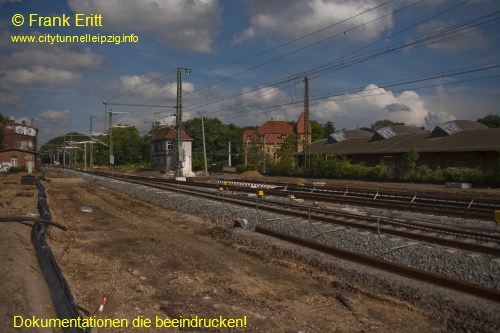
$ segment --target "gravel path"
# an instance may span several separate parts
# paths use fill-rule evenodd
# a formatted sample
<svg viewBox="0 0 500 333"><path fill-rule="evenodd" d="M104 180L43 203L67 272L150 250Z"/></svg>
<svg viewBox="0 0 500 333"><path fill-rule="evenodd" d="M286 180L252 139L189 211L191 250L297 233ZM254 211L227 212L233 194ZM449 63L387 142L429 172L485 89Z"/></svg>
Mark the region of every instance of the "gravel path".
<svg viewBox="0 0 500 333"><path fill-rule="evenodd" d="M356 252L379 257L391 261L450 276L455 278L490 287L500 289L500 258L432 245L386 235L381 235L359 230L279 215L257 210L185 195L175 192L175 187L171 192L148 187L71 171L66 171L71 175L83 178L90 182L132 195L138 199L150 202L165 208L192 214L228 227L237 219L246 219L250 226L261 225L282 232L310 239ZM445 223L471 224L476 222L463 219L445 219ZM419 214L405 214L404 218L412 218L416 215L420 218L437 219L434 217L426 217ZM395 212L385 212L390 215Z"/></svg>

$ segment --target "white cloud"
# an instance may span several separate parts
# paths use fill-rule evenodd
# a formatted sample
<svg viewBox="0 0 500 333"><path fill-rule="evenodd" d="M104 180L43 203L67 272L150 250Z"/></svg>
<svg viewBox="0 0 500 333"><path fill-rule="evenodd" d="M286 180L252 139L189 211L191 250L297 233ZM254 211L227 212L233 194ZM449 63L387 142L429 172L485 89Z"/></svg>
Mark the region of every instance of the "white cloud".
<svg viewBox="0 0 500 333"><path fill-rule="evenodd" d="M311 117L323 123L334 120L338 128L347 127L345 128L368 127L376 121L384 119L389 119L396 122L402 122L408 125L417 126L421 126L425 124L430 111L426 106L423 98L414 91L405 91L398 95L377 86L373 84L369 84L363 91L343 98L332 98L315 105L311 109Z"/></svg>
<svg viewBox="0 0 500 333"><path fill-rule="evenodd" d="M67 133L71 127L70 117L69 119L70 114L69 110L65 109L61 111L53 110L49 109L37 115L34 120L34 127L39 129L38 141L42 144L47 141L62 134Z"/></svg>
<svg viewBox="0 0 500 333"><path fill-rule="evenodd" d="M4 68L20 68L40 66L71 70L80 69L96 69L101 67L104 63L104 58L99 55L93 54L89 48L69 47L64 47L53 45L33 47L30 43L23 48L15 51L8 56L0 56L0 60Z"/></svg>
<svg viewBox="0 0 500 333"><path fill-rule="evenodd" d="M190 50L200 52L212 52L214 40L218 33L218 29L222 23L222 9L217 0L144 0L140 1L132 0L88 0L84 1L78 0L69 0L68 4L75 13L100 13L103 17L103 29L127 34L133 32L145 32L155 34L158 40L178 50Z"/></svg>
<svg viewBox="0 0 500 333"><path fill-rule="evenodd" d="M490 38L481 30L475 27L464 27L455 32L449 32L449 28L457 24L453 22L443 21L433 21L417 26L417 32L421 35L437 35L437 37L430 40L426 43L427 47L440 50L440 49L457 51L481 49L487 47L490 43ZM443 37L438 36L443 33Z"/></svg>
<svg viewBox="0 0 500 333"><path fill-rule="evenodd" d="M57 44L53 45L36 43L6 43L10 32L6 30L0 30L0 37L5 42L0 42L0 46L8 51L0 56L1 67L0 72L0 105L23 107L22 94L23 88L30 86L42 87L52 86L59 87L81 81L82 76L80 71L88 69L94 70L102 67L104 63L104 57L95 54L88 48L76 45L64 44Z"/></svg>
<svg viewBox="0 0 500 333"><path fill-rule="evenodd" d="M156 72L150 72L145 75L140 75L122 76L115 82L111 84L109 88L113 89L115 91L126 92L133 95L148 99L156 98L158 100L175 99L177 92L177 83L176 81L161 85L155 81L151 82L151 81L159 78L160 74ZM183 92L190 93L194 91L194 84L183 80L182 87Z"/></svg>
<svg viewBox="0 0 500 333"><path fill-rule="evenodd" d="M428 115L425 118L425 128L428 130L432 130L438 125L448 121L454 120L458 119L453 115L443 111L429 111Z"/></svg>
<svg viewBox="0 0 500 333"><path fill-rule="evenodd" d="M27 69L23 69L9 70L3 73L2 79L6 85L26 85L39 84L57 86L62 86L77 81L81 80L81 75L70 71L43 67L34 67Z"/></svg>
<svg viewBox="0 0 500 333"><path fill-rule="evenodd" d="M233 104L226 104L225 109L231 114L236 114L240 122L244 118L252 124L260 124L273 118L275 120L284 120L282 121L295 120L298 115L297 110L288 110L283 107L287 103L291 102L291 96L275 87L261 86L256 89L243 88L241 92L241 97Z"/></svg>
<svg viewBox="0 0 500 333"><path fill-rule="evenodd" d="M302 36L344 20L378 5L377 1L367 0L362 2L355 0L287 0L286 5L280 0L249 0L250 26L234 38L234 42L239 43L258 37L268 38L275 35L280 37L291 38ZM357 40L371 40L393 26L392 14L381 19L363 26L348 33L347 37ZM333 29L329 29L322 35L338 33L361 25L391 12L392 7L388 5L372 10L337 26Z"/></svg>

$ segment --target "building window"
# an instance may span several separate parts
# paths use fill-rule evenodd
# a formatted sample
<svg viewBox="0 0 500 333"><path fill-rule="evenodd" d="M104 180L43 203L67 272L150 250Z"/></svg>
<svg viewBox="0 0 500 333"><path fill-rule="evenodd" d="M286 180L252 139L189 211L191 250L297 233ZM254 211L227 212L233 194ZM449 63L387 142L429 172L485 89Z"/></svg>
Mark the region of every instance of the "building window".
<svg viewBox="0 0 500 333"><path fill-rule="evenodd" d="M174 149L174 145L172 141L168 141L167 144L167 150L172 150Z"/></svg>
<svg viewBox="0 0 500 333"><path fill-rule="evenodd" d="M17 167L17 157L12 157L11 160L11 167Z"/></svg>

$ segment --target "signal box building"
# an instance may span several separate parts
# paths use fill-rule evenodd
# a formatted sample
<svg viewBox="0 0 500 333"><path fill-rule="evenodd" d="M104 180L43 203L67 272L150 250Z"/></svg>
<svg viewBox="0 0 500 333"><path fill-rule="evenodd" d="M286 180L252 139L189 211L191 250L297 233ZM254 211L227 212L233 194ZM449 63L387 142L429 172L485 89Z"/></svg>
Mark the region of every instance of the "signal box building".
<svg viewBox="0 0 500 333"><path fill-rule="evenodd" d="M176 131L174 126L164 126L156 129L152 135L151 144L151 165L154 170L169 172L177 170L176 147ZM184 131L182 133L182 160L183 176L189 176L193 174L192 169L192 143L193 139Z"/></svg>

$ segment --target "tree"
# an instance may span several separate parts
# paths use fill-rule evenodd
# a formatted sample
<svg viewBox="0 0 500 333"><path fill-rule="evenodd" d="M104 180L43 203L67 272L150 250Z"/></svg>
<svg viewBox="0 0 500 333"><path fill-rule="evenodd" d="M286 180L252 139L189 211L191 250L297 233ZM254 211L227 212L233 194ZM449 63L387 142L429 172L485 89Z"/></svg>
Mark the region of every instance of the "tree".
<svg viewBox="0 0 500 333"><path fill-rule="evenodd" d="M316 121L314 120L310 120L311 128L310 130L311 134L311 141L314 142L321 139L325 137L324 131L324 127Z"/></svg>
<svg viewBox="0 0 500 333"><path fill-rule="evenodd" d="M372 124L371 127L372 131L383 127L398 125L405 125L404 123L396 122L394 122L388 119L383 119L385 120L379 120Z"/></svg>
<svg viewBox="0 0 500 333"><path fill-rule="evenodd" d="M295 154L295 142L296 138L295 135L290 135L285 139L278 152L278 157L279 159L275 165L271 166L269 173L279 175L288 176L292 176L297 174L298 172Z"/></svg>
<svg viewBox="0 0 500 333"><path fill-rule="evenodd" d="M408 152L404 154L401 164L402 169L404 178L408 178L412 176L412 175L416 169L416 164L419 158L419 154L415 151L413 149Z"/></svg>
<svg viewBox="0 0 500 333"><path fill-rule="evenodd" d="M336 131L335 124L333 121L328 121L324 126L324 138L328 138L328 136Z"/></svg>
<svg viewBox="0 0 500 333"><path fill-rule="evenodd" d="M491 128L499 128L500 126L500 117L499 115L489 114L488 116L478 119L477 122L481 123Z"/></svg>
<svg viewBox="0 0 500 333"><path fill-rule="evenodd" d="M143 154L143 140L139 134L138 128L132 126L132 127L116 127L112 129L113 137L113 150L115 165L130 164L138 163L143 162L145 158Z"/></svg>
<svg viewBox="0 0 500 333"><path fill-rule="evenodd" d="M242 141L242 129L233 124L226 125L216 118L207 118L204 118L206 148L208 164L219 163L228 165L228 151L229 141L231 144L232 164L235 165L243 162L244 147ZM195 170L204 165L203 156L203 144L202 135L201 118L195 118L187 121L184 124L186 132L193 138L193 169Z"/></svg>

